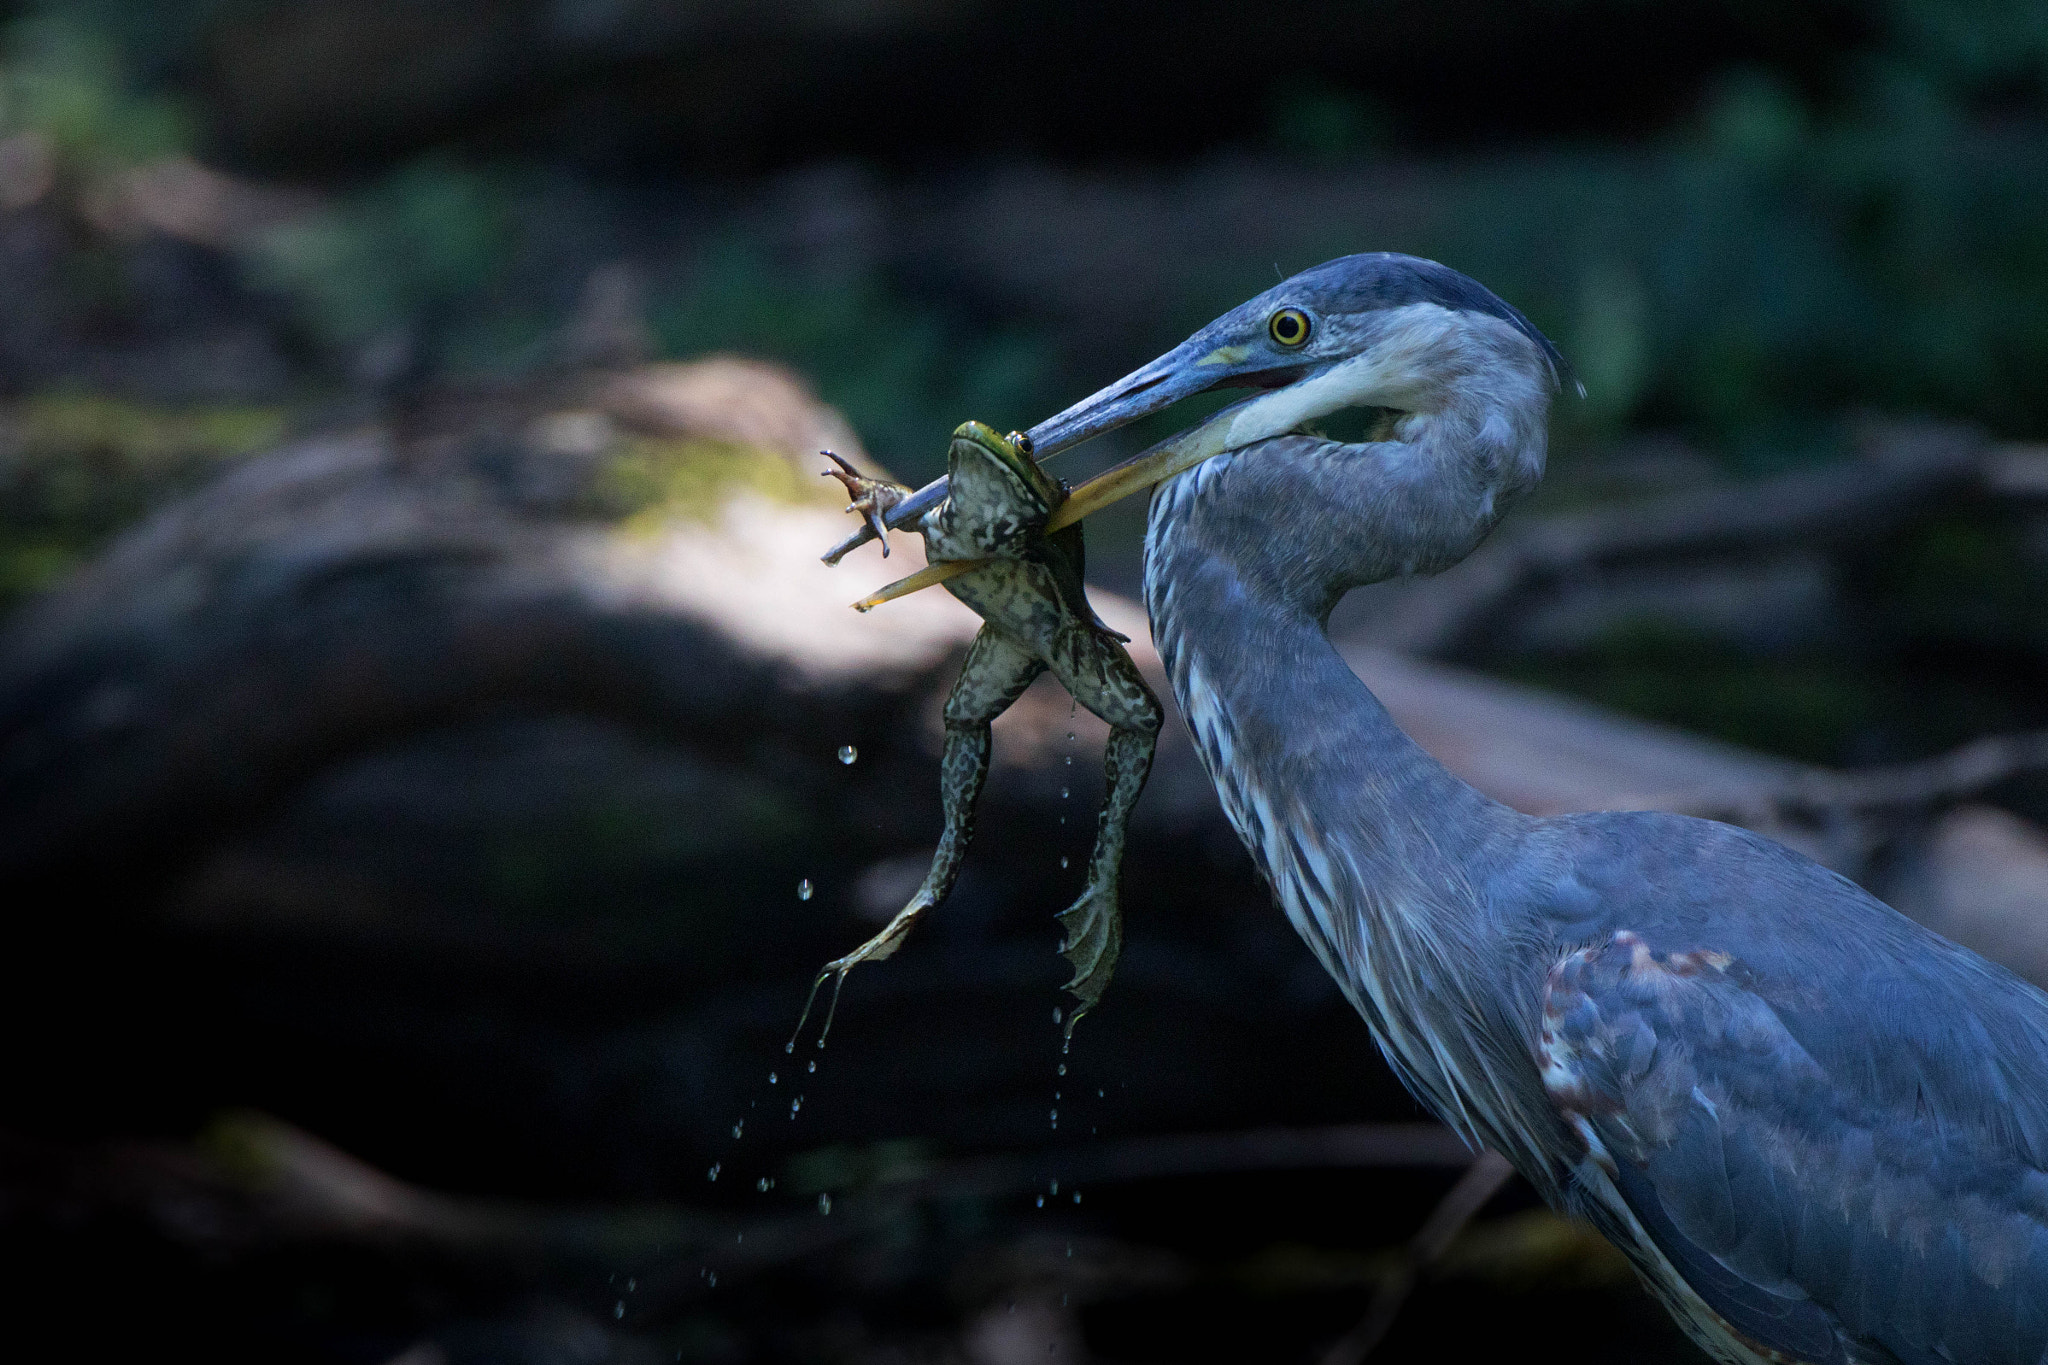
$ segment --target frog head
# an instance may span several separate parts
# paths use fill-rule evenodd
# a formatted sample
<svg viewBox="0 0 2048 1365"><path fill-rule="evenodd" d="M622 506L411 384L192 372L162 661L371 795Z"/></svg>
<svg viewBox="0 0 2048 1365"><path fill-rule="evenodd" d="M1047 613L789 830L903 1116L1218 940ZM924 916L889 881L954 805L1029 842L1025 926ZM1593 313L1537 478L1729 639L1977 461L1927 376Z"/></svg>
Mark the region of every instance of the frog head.
<svg viewBox="0 0 2048 1365"><path fill-rule="evenodd" d="M1066 489L1044 473L1032 458L1028 440L1018 435L1003 436L982 423L969 421L956 428L949 447L949 495L933 525L927 523L928 544L936 558L945 559L1025 554L1038 536L1052 512L1066 500Z"/></svg>

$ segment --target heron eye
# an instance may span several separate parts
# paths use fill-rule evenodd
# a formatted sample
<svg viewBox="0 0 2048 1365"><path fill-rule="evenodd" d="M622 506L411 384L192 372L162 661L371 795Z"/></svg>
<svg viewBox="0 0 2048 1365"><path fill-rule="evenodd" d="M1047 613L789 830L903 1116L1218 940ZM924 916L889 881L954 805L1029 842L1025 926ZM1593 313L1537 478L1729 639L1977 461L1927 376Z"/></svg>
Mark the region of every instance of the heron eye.
<svg viewBox="0 0 2048 1365"><path fill-rule="evenodd" d="M1310 318L1302 311L1294 308L1286 308L1275 313L1269 321L1269 333L1274 341L1282 346L1292 348L1301 346L1307 341L1311 328Z"/></svg>

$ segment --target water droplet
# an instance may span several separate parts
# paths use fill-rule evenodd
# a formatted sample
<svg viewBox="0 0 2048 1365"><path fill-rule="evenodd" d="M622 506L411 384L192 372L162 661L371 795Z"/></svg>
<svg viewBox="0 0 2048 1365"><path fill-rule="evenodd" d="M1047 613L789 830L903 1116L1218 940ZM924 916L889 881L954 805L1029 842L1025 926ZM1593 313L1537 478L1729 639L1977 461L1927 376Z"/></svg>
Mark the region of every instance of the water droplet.
<svg viewBox="0 0 2048 1365"><path fill-rule="evenodd" d="M790 1118L794 1119L801 1107L804 1098L800 1095L793 1099L790 1109Z"/></svg>
<svg viewBox="0 0 2048 1365"><path fill-rule="evenodd" d="M1073 1192L1071 1197L1074 1204L1079 1204L1081 1201L1081 1193L1078 1191Z"/></svg>
<svg viewBox="0 0 2048 1365"><path fill-rule="evenodd" d="M1058 1117L1058 1112L1057 1108L1053 1108L1050 1112L1050 1118L1052 1123L1056 1125Z"/></svg>
<svg viewBox="0 0 2048 1365"><path fill-rule="evenodd" d="M1076 738L1076 733L1070 730L1066 735L1066 740L1069 742L1073 742Z"/></svg>
<svg viewBox="0 0 2048 1365"><path fill-rule="evenodd" d="M1049 1182L1049 1194L1056 1196L1059 1188L1057 1179L1054 1179Z"/></svg>
<svg viewBox="0 0 2048 1365"><path fill-rule="evenodd" d="M733 1124L731 1131L733 1139L738 1139L742 1137L743 1129L743 1121Z"/></svg>
<svg viewBox="0 0 2048 1365"><path fill-rule="evenodd" d="M793 1053L794 1047L794 1039L793 1039L785 1043L785 1054L789 1054Z"/></svg>
<svg viewBox="0 0 2048 1365"><path fill-rule="evenodd" d="M718 1178L722 1169L722 1163L715 1163L707 1170L707 1180L715 1182Z"/></svg>
<svg viewBox="0 0 2048 1365"><path fill-rule="evenodd" d="M840 747L837 752L838 761L843 765L850 765L857 761L858 752L855 746L848 744Z"/></svg>
<svg viewBox="0 0 2048 1365"><path fill-rule="evenodd" d="M813 895L813 885L809 878L805 878L800 881L797 894L800 901L809 901Z"/></svg>
<svg viewBox="0 0 2048 1365"><path fill-rule="evenodd" d="M1069 857L1066 855L1062 855L1059 860L1059 864L1062 870L1069 868Z"/></svg>
<svg viewBox="0 0 2048 1365"><path fill-rule="evenodd" d="M757 1192L765 1193L773 1186L774 1182L771 1178L763 1176L756 1181Z"/></svg>
<svg viewBox="0 0 2048 1365"><path fill-rule="evenodd" d="M1102 1088L1098 1088L1098 1099L1105 1098L1105 1093Z"/></svg>
<svg viewBox="0 0 2048 1365"><path fill-rule="evenodd" d="M625 1305L622 1300L615 1303L614 1314L615 1320L623 1319L625 1311Z"/></svg>
<svg viewBox="0 0 2048 1365"><path fill-rule="evenodd" d="M1067 1065L1063 1062L1057 1065L1056 1074L1063 1076L1067 1073Z"/></svg>
<svg viewBox="0 0 2048 1365"><path fill-rule="evenodd" d="M626 1292L630 1293L636 1291L637 1287L637 1279L629 1277L626 1283Z"/></svg>
<svg viewBox="0 0 2048 1365"><path fill-rule="evenodd" d="M1060 1091L1055 1091L1054 1098L1057 1101L1062 1097Z"/></svg>
<svg viewBox="0 0 2048 1365"><path fill-rule="evenodd" d="M832 1201L829 1193L821 1193L818 1198L818 1207L821 1215L829 1215L832 1207Z"/></svg>
<svg viewBox="0 0 2048 1365"><path fill-rule="evenodd" d="M1067 755L1064 760L1064 761L1067 766L1071 766L1073 762L1073 755Z"/></svg>
<svg viewBox="0 0 2048 1365"><path fill-rule="evenodd" d="M768 1074L768 1084L773 1085L778 1084L778 1077L776 1072L772 1071Z"/></svg>
<svg viewBox="0 0 2048 1365"><path fill-rule="evenodd" d="M1064 800L1070 797L1070 787L1063 786L1061 790L1061 798Z"/></svg>
<svg viewBox="0 0 2048 1365"><path fill-rule="evenodd" d="M807 1063L807 1073L816 1073L817 1065L815 1058Z"/></svg>
<svg viewBox="0 0 2048 1365"><path fill-rule="evenodd" d="M707 1284L711 1287L716 1287L717 1281L717 1275L715 1271L706 1273Z"/></svg>
<svg viewBox="0 0 2048 1365"><path fill-rule="evenodd" d="M1072 1259L1073 1255L1073 1246L1071 1242L1066 1244L1065 1252L1066 1258Z"/></svg>
<svg viewBox="0 0 2048 1365"><path fill-rule="evenodd" d="M1036 1199L1036 1207L1043 1208L1045 1204L1045 1196L1038 1196Z"/></svg>
<svg viewBox="0 0 2048 1365"><path fill-rule="evenodd" d="M1055 1024L1062 1022L1062 1012L1059 1006L1055 1006L1052 1011L1052 1019Z"/></svg>

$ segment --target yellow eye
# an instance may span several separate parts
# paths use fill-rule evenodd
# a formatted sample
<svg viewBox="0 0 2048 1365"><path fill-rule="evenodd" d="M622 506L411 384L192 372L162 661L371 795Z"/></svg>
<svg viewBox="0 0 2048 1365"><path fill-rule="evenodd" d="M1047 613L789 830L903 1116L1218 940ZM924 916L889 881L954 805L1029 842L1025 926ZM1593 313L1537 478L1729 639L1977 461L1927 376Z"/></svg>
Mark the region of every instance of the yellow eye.
<svg viewBox="0 0 2048 1365"><path fill-rule="evenodd" d="M1307 314L1297 308L1286 308L1274 313L1269 322L1269 334L1275 342L1284 347L1294 348L1305 344L1310 335L1311 323Z"/></svg>

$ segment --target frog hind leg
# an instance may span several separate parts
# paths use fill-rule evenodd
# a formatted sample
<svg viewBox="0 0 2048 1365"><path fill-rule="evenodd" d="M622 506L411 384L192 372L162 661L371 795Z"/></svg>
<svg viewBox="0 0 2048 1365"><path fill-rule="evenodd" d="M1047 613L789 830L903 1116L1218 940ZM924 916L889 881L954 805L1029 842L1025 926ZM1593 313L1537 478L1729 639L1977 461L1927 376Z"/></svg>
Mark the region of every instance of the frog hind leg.
<svg viewBox="0 0 2048 1365"><path fill-rule="evenodd" d="M1147 780L1165 713L1133 662L1111 633L1077 622L1063 632L1052 653L1051 668L1078 702L1112 726L1105 752L1105 796L1083 892L1059 917L1066 934L1061 951L1075 970L1066 987L1077 1001L1066 1021L1067 1032L1102 999L1123 944L1118 880L1130 816Z"/></svg>
<svg viewBox="0 0 2048 1365"><path fill-rule="evenodd" d="M891 957L920 919L950 894L973 836L976 805L988 771L992 742L990 726L1047 666L984 625L971 645L960 675L945 704L941 784L944 829L926 877L908 903L876 935L851 952L824 965L812 986L812 1000L825 979L836 978L834 990L855 965Z"/></svg>

